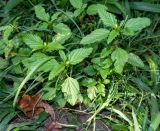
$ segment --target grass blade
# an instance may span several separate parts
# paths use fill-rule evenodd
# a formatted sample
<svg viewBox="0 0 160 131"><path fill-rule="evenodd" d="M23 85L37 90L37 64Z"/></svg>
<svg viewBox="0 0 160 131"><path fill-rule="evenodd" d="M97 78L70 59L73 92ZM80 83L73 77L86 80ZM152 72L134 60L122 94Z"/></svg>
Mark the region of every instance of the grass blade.
<svg viewBox="0 0 160 131"><path fill-rule="evenodd" d="M46 62L50 60L52 58L47 58L49 59L45 59L40 62L32 69L21 83L20 86L19 86L14 99L13 103L13 107L15 107L16 102L18 98L18 94L19 95L21 90L25 84L30 78L33 74L34 73L36 72L38 68Z"/></svg>
<svg viewBox="0 0 160 131"><path fill-rule="evenodd" d="M130 2L130 6L131 8L136 10L147 11L151 12L160 13L160 4L152 4L144 2Z"/></svg>

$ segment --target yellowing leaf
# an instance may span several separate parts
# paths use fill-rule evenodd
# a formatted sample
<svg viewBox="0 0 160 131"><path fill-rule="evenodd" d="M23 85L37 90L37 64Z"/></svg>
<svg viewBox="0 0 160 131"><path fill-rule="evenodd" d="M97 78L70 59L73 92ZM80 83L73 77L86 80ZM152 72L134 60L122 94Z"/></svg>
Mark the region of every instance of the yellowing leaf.
<svg viewBox="0 0 160 131"><path fill-rule="evenodd" d="M64 83L62 85L62 92L64 93L65 97L67 100L67 102L71 104L71 105L75 105L78 99L78 97L80 93L79 84L77 80L73 78L69 77L64 81Z"/></svg>

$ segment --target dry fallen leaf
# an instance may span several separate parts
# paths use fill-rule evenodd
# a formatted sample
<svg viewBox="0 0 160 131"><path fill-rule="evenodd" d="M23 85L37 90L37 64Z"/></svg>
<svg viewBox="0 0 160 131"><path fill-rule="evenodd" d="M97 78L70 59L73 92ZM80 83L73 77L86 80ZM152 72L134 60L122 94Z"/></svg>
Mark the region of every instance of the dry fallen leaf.
<svg viewBox="0 0 160 131"><path fill-rule="evenodd" d="M26 116L31 119L38 115L43 111L44 111L50 114L52 121L48 122L50 123L45 124L46 130L47 131L57 131L59 130L57 129L62 127L56 123L55 120L55 116L53 108L49 104L45 102L40 99L41 95L42 94L37 93L36 95L32 96L27 95L23 95L21 99L18 99L17 103L20 107L21 108L22 108Z"/></svg>
<svg viewBox="0 0 160 131"><path fill-rule="evenodd" d="M37 115L41 112L44 111L50 114L53 120L55 120L55 117L53 108L48 104L40 99L41 96L38 92L36 95L32 96L27 95L23 95L22 98L17 101L17 103L20 107L21 108L23 109L25 113L28 118L32 118Z"/></svg>

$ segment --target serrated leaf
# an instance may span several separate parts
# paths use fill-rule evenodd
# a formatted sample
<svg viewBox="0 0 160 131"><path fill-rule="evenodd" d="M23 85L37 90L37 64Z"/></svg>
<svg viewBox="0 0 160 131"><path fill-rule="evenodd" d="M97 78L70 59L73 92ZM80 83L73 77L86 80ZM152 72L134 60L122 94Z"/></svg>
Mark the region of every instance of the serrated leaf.
<svg viewBox="0 0 160 131"><path fill-rule="evenodd" d="M26 45L28 45L31 49L36 50L42 49L44 47L42 39L38 36L37 35L29 34L24 34L23 37L23 41L24 41Z"/></svg>
<svg viewBox="0 0 160 131"><path fill-rule="evenodd" d="M112 30L109 34L107 41L108 44L112 42L119 34L120 33L116 30Z"/></svg>
<svg viewBox="0 0 160 131"><path fill-rule="evenodd" d="M120 48L117 48L111 55L112 60L115 61L114 65L115 69L115 73L116 72L120 74L122 73L123 69L123 68L125 64L128 60L128 53L124 50Z"/></svg>
<svg viewBox="0 0 160 131"><path fill-rule="evenodd" d="M60 43L50 42L52 43L48 43L46 51L52 52L51 51L64 49L64 45L63 47Z"/></svg>
<svg viewBox="0 0 160 131"><path fill-rule="evenodd" d="M91 78L87 78L82 81L82 85L86 87L92 87L96 85L97 83L97 81Z"/></svg>
<svg viewBox="0 0 160 131"><path fill-rule="evenodd" d="M90 15L94 15L98 14L98 9L100 9L100 8L104 10L107 10L107 7L105 5L99 4L93 4L89 6L87 10L87 14Z"/></svg>
<svg viewBox="0 0 160 131"><path fill-rule="evenodd" d="M128 58L128 63L129 63L134 66L141 67L141 68L145 66L144 65L143 61L139 58L140 57L132 53L129 53Z"/></svg>
<svg viewBox="0 0 160 131"><path fill-rule="evenodd" d="M142 18L138 17L140 18L135 18L129 19L126 23L124 27L123 33L126 35L134 35L134 33L140 31L151 24L151 23L150 19L145 17L140 17Z"/></svg>
<svg viewBox="0 0 160 131"><path fill-rule="evenodd" d="M112 14L108 12L103 9L99 9L98 12L98 13L104 25L109 26L113 28L116 28L117 26L117 21L116 17Z"/></svg>
<svg viewBox="0 0 160 131"><path fill-rule="evenodd" d="M35 9L36 17L43 21L48 22L50 18L49 14L45 12L45 10L41 5L37 5L36 7L35 5Z"/></svg>
<svg viewBox="0 0 160 131"><path fill-rule="evenodd" d="M62 91L64 94L67 100L67 102L71 104L71 105L75 105L78 99L78 95L80 94L80 90L78 81L76 79L69 77L64 81L64 83L62 85Z"/></svg>
<svg viewBox="0 0 160 131"><path fill-rule="evenodd" d="M55 66L54 67L50 73L49 76L49 80L51 80L60 74L65 68L65 66L63 64L59 64Z"/></svg>
<svg viewBox="0 0 160 131"><path fill-rule="evenodd" d="M82 4L82 0L70 0L71 5L75 8L80 9L81 8L83 3Z"/></svg>
<svg viewBox="0 0 160 131"><path fill-rule="evenodd" d="M62 23L60 23L58 24L53 26L54 33L55 31L57 33L53 38L52 42L64 44L66 40L67 40L71 37L72 33L69 27L66 25Z"/></svg>
<svg viewBox="0 0 160 131"><path fill-rule="evenodd" d="M94 42L99 42L103 40L108 36L109 32L107 29L97 29L95 30L88 35L83 38L80 43L81 44L85 44L83 45L89 44L96 43Z"/></svg>
<svg viewBox="0 0 160 131"><path fill-rule="evenodd" d="M111 48L103 48L103 50L101 52L100 57L103 58L104 58L111 54L113 50L112 46Z"/></svg>
<svg viewBox="0 0 160 131"><path fill-rule="evenodd" d="M68 60L71 65L74 65L79 63L84 59L90 55L93 49L91 48L78 48L80 49L76 49L72 51L68 54Z"/></svg>

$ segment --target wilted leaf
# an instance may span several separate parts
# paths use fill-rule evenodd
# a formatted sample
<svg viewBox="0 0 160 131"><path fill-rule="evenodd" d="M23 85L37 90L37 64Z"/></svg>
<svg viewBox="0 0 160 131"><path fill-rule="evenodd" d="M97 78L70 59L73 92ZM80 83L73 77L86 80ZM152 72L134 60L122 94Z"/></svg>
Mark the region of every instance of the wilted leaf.
<svg viewBox="0 0 160 131"><path fill-rule="evenodd" d="M97 89L95 86L91 86L93 87L88 87L87 92L87 94L91 101L92 100L96 97L96 95L98 90Z"/></svg>
<svg viewBox="0 0 160 131"><path fill-rule="evenodd" d="M64 81L64 83L62 85L62 91L64 94L67 100L67 103L68 101L71 105L75 105L78 99L78 95L80 94L79 84L77 80L73 78L69 77Z"/></svg>
<svg viewBox="0 0 160 131"><path fill-rule="evenodd" d="M18 99L17 102L17 103L20 107L21 108L23 109L27 117L32 118L35 116L39 115L42 111L44 111L50 114L53 120L55 119L55 117L54 112L52 107L46 103L42 101L40 97L42 96L38 93L37 94L33 96L23 95L22 98Z"/></svg>

